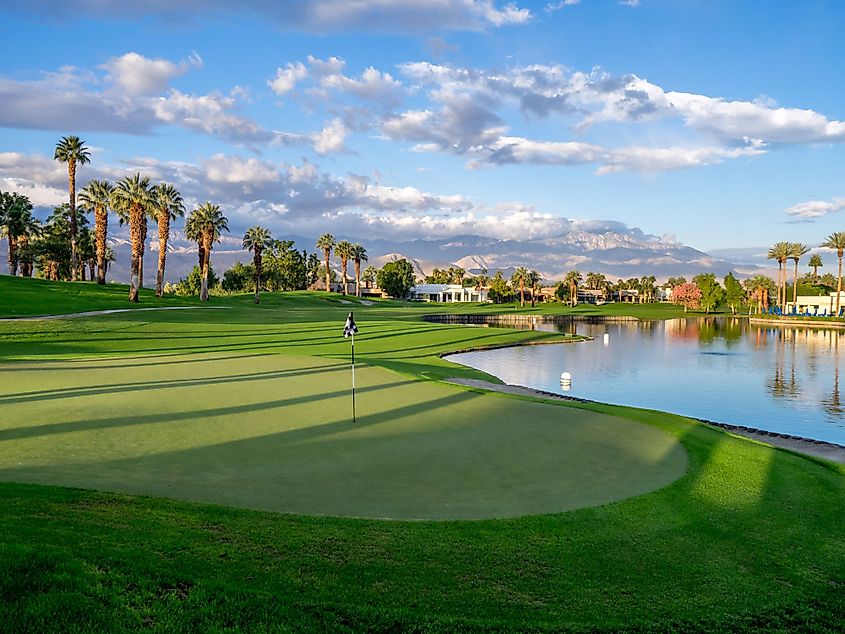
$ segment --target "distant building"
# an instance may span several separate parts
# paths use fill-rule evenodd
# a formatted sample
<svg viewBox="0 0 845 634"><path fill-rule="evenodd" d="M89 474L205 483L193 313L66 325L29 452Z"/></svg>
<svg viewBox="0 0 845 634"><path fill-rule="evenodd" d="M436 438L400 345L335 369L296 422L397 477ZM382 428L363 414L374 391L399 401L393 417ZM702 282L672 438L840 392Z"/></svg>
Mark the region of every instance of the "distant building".
<svg viewBox="0 0 845 634"><path fill-rule="evenodd" d="M409 292L409 299L415 301L446 302L489 302L487 289L477 289L473 287L466 287L456 284L418 284L411 288Z"/></svg>

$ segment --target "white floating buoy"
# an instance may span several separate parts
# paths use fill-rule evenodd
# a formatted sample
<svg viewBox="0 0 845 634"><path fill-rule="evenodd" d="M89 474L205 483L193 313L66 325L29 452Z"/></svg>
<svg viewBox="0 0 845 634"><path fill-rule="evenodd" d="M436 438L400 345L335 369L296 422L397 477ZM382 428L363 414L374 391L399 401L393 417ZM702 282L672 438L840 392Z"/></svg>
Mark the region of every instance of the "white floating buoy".
<svg viewBox="0 0 845 634"><path fill-rule="evenodd" d="M563 372L560 376L560 382L563 383L571 383L572 378L570 373L568 372Z"/></svg>
<svg viewBox="0 0 845 634"><path fill-rule="evenodd" d="M609 333L605 333L603 336L603 341L605 344L609 343Z"/></svg>

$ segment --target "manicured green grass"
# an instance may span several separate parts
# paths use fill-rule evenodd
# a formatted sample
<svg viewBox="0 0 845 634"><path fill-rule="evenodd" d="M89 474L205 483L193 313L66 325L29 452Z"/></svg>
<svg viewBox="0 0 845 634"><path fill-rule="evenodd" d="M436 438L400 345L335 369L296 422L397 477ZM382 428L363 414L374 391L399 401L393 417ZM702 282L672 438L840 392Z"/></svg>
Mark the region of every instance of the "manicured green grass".
<svg viewBox="0 0 845 634"><path fill-rule="evenodd" d="M154 291L146 288L141 290L138 304L133 305L128 302L128 286L119 284L98 285L94 282L57 282L0 275L0 318L50 315L136 307L143 308L162 306L182 306L199 304L196 298L171 296L160 298L155 297Z"/></svg>
<svg viewBox="0 0 845 634"><path fill-rule="evenodd" d="M362 384L379 421L356 428L343 421L345 364L350 346L339 334L348 307L317 294L284 294L251 307L248 297L214 300L226 309L126 313L100 318L0 324L0 445L5 477L45 475L44 480L230 502L239 476L244 478L240 505L279 509L296 497L295 487L329 493L305 501L315 513L318 505L368 505L376 511L384 503L437 507L425 490L443 500L474 489L475 516L499 513L477 510L483 489L513 493L510 504L534 503L577 498L585 484L544 481L574 475L567 467L579 463L608 488L613 464L643 464L603 427L668 434L683 446L689 464L684 476L656 491L600 506L507 519L441 522L364 520L284 514L34 484L0 483L0 631L220 631L227 630L432 631L840 631L845 612L845 469L741 439L673 415L613 406L546 403L443 386L430 380L450 376L480 376L437 357L446 350L551 336L543 333L429 324L416 319L424 310L392 303L357 308ZM615 453L603 466L591 463L608 442ZM537 469L536 491L526 491L531 468ZM285 399L329 395L309 404ZM205 369L208 357L227 358Z"/></svg>

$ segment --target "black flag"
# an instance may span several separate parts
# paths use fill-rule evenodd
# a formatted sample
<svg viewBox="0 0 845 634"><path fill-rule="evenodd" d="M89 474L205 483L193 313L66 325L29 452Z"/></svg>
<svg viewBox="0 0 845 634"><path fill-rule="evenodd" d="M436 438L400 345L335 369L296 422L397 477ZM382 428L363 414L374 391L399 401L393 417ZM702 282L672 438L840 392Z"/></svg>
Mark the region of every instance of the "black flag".
<svg viewBox="0 0 845 634"><path fill-rule="evenodd" d="M344 337L347 338L351 335L357 334L358 330L357 326L355 323L352 312L350 312L347 317L343 332Z"/></svg>

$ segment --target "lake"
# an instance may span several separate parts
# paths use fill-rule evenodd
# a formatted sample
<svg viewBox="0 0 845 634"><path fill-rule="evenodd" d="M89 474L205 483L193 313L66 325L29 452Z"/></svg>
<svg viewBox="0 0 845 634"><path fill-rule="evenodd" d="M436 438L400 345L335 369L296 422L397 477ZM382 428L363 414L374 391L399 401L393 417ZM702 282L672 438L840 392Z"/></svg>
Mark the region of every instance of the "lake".
<svg viewBox="0 0 845 634"><path fill-rule="evenodd" d="M510 384L520 385L592 400L662 410L689 416L816 439L845 445L845 406L840 399L839 376L841 354L845 352L845 331L805 328L775 328L750 324L747 319L723 317L598 324L592 323L540 324L537 328L595 337L591 342L524 346L449 355L448 360L487 372ZM564 390L559 382L562 371L572 374L571 386Z"/></svg>

